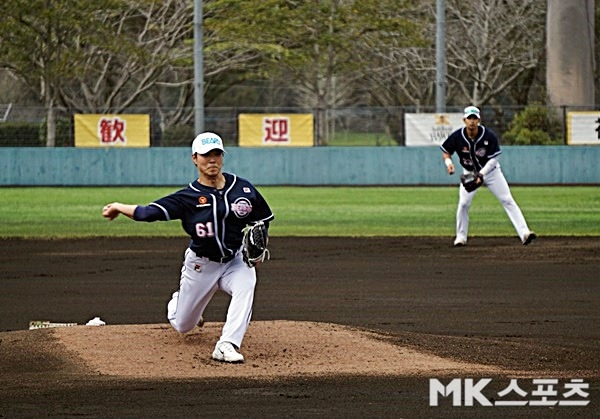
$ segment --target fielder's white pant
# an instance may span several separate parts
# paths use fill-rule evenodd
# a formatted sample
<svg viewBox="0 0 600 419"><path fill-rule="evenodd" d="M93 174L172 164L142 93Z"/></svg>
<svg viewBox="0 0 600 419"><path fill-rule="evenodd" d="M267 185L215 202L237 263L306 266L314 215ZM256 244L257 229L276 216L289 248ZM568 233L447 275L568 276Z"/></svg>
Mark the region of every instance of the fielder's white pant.
<svg viewBox="0 0 600 419"><path fill-rule="evenodd" d="M181 333L189 332L197 325L206 307L217 290L222 290L232 297L227 311L227 315L219 342L226 341L240 347L251 318L256 280L255 268L250 268L244 263L241 253L228 263L221 264L198 256L188 248L185 253L184 262L181 270L180 287L178 292L173 293L172 298L167 305L167 317L173 328Z"/></svg>
<svg viewBox="0 0 600 419"><path fill-rule="evenodd" d="M512 196L507 182L498 163L496 167L484 176L483 183L501 203L521 240L525 240L526 235L529 234L529 229L522 213L519 207ZM478 189L469 193L461 184L459 188L459 201L456 216L456 240L462 240L466 243L468 234L469 216L469 210L473 199Z"/></svg>

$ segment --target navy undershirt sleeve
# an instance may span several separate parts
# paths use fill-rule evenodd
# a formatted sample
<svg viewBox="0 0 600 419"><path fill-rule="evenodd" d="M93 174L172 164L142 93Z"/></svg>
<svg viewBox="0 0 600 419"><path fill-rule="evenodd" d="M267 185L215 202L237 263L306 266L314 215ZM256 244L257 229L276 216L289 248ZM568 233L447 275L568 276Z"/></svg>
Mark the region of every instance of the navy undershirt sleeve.
<svg viewBox="0 0 600 419"><path fill-rule="evenodd" d="M134 221L144 221L148 222L160 220L166 220L164 212L159 208L153 205L146 206L137 206L134 212L133 217Z"/></svg>

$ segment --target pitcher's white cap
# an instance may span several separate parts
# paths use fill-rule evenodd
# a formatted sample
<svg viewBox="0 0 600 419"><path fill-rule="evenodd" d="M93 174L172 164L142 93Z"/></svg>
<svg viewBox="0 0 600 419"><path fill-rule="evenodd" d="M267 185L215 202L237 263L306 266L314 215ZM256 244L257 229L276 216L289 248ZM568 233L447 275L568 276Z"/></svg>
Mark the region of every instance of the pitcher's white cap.
<svg viewBox="0 0 600 419"><path fill-rule="evenodd" d="M192 154L198 153L202 155L206 154L212 150L217 149L224 151L223 142L220 136L214 133L210 132L205 132L198 135L194 140L192 144Z"/></svg>

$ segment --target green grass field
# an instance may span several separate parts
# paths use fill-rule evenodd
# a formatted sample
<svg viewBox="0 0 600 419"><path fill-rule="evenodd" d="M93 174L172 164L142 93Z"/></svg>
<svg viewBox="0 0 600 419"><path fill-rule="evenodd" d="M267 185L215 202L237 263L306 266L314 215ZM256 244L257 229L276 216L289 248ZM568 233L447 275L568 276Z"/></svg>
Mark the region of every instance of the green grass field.
<svg viewBox="0 0 600 419"><path fill-rule="evenodd" d="M448 187L259 187L276 216L269 233L275 236L453 236L458 190L456 186ZM116 201L135 204L146 204L178 189L170 187L44 187L16 188L0 188L0 237L56 238L61 237L126 236L185 236L178 221L147 223L136 223L122 216L111 222L101 217L101 208L106 203ZM512 187L513 195L520 206L531 228L542 236L600 236L600 190L597 186L556 187ZM483 188L475 198L471 210L470 236L513 236L515 232L500 204L487 189Z"/></svg>

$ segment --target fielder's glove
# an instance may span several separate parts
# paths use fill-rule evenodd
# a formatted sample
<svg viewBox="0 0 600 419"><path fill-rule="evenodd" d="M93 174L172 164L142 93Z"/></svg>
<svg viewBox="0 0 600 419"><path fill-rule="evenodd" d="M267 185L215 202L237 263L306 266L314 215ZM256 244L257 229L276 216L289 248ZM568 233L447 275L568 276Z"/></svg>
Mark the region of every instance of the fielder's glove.
<svg viewBox="0 0 600 419"><path fill-rule="evenodd" d="M483 176L479 173L468 173L460 176L461 182L464 188L469 192L473 191L480 187L483 183Z"/></svg>
<svg viewBox="0 0 600 419"><path fill-rule="evenodd" d="M270 253L267 248L268 240L267 229L264 222L260 221L252 225L246 227L243 231L242 253L244 262L250 267L255 267L258 263L270 258Z"/></svg>

